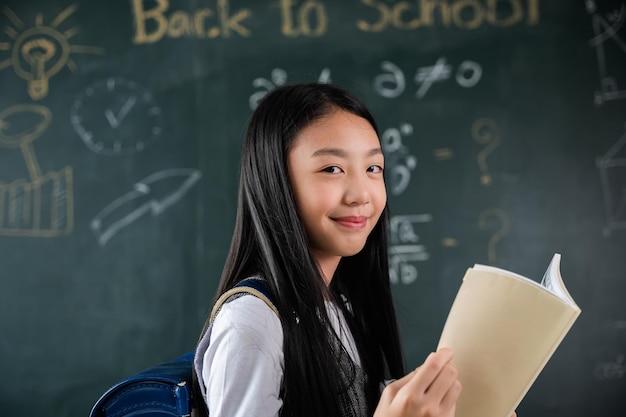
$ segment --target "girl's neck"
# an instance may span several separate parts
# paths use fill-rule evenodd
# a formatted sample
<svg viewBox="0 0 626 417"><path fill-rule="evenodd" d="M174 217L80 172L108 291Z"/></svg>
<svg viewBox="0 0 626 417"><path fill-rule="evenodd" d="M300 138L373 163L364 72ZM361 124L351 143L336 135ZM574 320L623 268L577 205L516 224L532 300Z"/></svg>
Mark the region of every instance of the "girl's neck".
<svg viewBox="0 0 626 417"><path fill-rule="evenodd" d="M341 256L319 256L314 253L314 256L317 261L320 271L325 282L328 287L331 282L335 272L341 259Z"/></svg>

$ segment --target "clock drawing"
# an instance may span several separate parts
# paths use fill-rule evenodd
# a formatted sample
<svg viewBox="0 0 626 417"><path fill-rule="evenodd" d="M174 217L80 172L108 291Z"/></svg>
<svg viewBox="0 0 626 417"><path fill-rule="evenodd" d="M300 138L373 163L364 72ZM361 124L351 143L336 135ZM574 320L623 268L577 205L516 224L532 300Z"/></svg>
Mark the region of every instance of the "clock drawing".
<svg viewBox="0 0 626 417"><path fill-rule="evenodd" d="M75 100L70 111L72 124L75 130L89 149L99 154L112 156L129 155L142 151L162 134L162 111L155 101L151 93L136 82L121 78L108 78L96 81L87 87Z"/></svg>

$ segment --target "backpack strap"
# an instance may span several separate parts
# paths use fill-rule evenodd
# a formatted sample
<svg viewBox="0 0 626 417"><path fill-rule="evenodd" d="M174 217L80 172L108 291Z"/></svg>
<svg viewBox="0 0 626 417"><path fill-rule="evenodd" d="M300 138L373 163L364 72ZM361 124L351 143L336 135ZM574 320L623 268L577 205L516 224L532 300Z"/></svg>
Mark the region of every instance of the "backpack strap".
<svg viewBox="0 0 626 417"><path fill-rule="evenodd" d="M250 277L241 281L232 288L221 295L213 306L210 317L211 325L219 312L223 304L227 302L233 296L249 294L261 299L278 317L279 313L275 306L264 279L257 277Z"/></svg>

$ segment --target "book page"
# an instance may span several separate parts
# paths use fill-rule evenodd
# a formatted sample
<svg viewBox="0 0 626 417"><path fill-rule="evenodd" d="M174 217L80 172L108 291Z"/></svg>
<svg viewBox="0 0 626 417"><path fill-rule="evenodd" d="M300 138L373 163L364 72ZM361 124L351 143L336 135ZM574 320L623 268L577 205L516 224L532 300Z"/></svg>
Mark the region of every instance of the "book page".
<svg viewBox="0 0 626 417"><path fill-rule="evenodd" d="M502 274L489 270L469 268L445 324L438 347L450 347L454 353L453 363L457 368L463 388L457 406L456 417L509 417L528 390L578 316L580 311L547 291L536 282L530 284L527 279L521 280L508 274Z"/></svg>
<svg viewBox="0 0 626 417"><path fill-rule="evenodd" d="M521 280L525 281L540 288L544 288L555 296L567 302L576 308L578 307L567 290L561 277L560 270L560 264L561 254L555 253L540 283L534 280L516 273L500 268L479 264L474 265L474 270L490 271L497 274L509 276Z"/></svg>
<svg viewBox="0 0 626 417"><path fill-rule="evenodd" d="M541 282L542 285L564 300L568 302L573 306L577 306L573 299L567 290L562 279L560 271L560 263L561 255L556 252Z"/></svg>

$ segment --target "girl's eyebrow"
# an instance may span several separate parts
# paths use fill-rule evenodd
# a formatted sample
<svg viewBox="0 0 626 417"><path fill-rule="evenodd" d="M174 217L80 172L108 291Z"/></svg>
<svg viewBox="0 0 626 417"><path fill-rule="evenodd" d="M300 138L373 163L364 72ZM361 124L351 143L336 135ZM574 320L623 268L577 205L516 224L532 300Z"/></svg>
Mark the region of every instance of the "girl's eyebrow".
<svg viewBox="0 0 626 417"><path fill-rule="evenodd" d="M323 148L315 151L311 156L314 157L328 155L335 156L343 158L347 158L347 153L344 149L336 148ZM378 155L383 155L382 148L378 147L372 149L367 152L367 157Z"/></svg>

